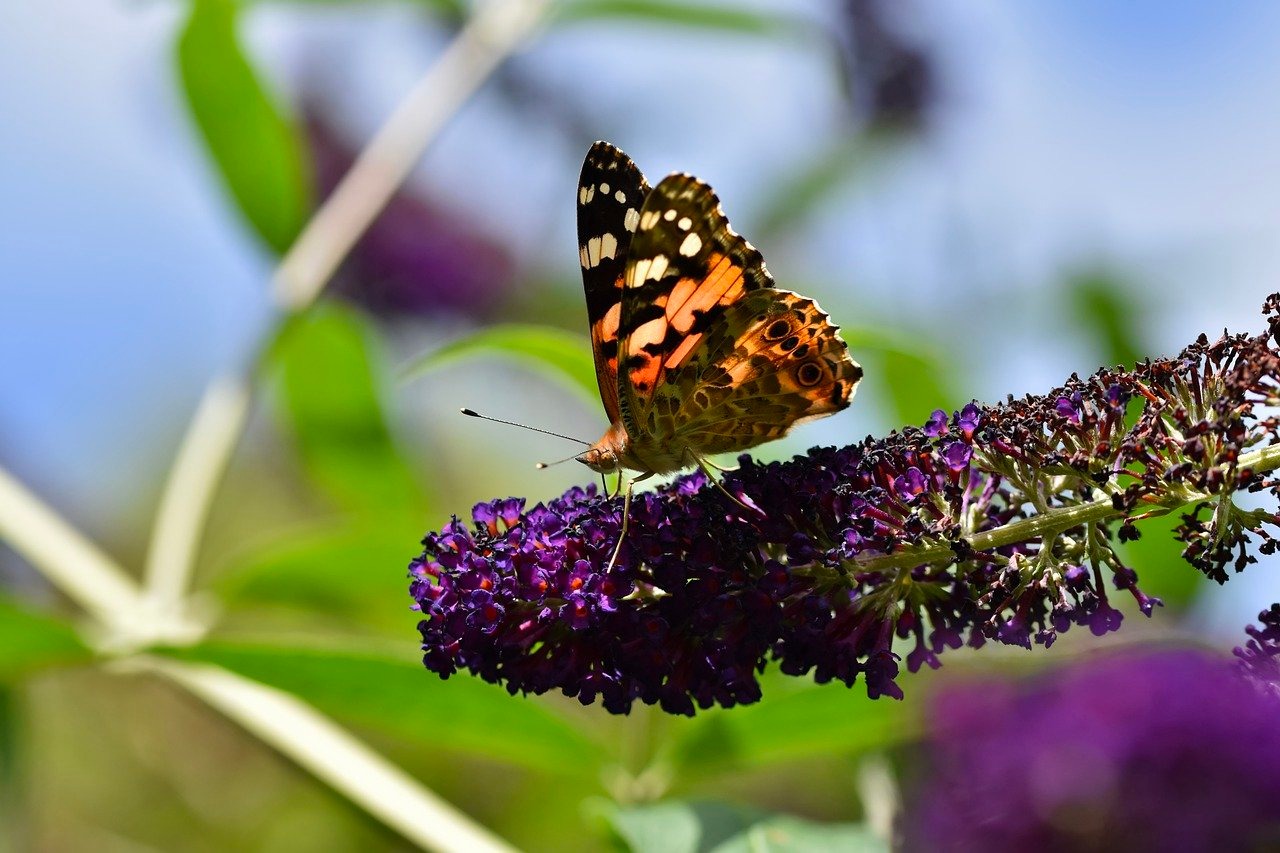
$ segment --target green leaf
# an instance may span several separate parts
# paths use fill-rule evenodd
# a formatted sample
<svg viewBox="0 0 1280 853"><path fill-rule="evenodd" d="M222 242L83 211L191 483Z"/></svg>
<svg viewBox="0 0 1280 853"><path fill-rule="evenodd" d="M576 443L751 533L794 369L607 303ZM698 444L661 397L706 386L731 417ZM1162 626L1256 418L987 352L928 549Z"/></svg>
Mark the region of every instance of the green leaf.
<svg viewBox="0 0 1280 853"><path fill-rule="evenodd" d="M693 853L710 850L732 839L753 823L764 818L766 814L755 809L717 802L668 801L644 806L626 807L610 803L599 808L599 813L631 852L660 851L664 853Z"/></svg>
<svg viewBox="0 0 1280 853"><path fill-rule="evenodd" d="M451 24L461 24L468 16L468 5L462 0L408 0L409 4L420 7ZM371 0L237 0L243 5L272 6L270 5L337 7L343 6L364 7L372 5ZM384 0L386 4L405 5L406 0Z"/></svg>
<svg viewBox="0 0 1280 853"><path fill-rule="evenodd" d="M670 801L646 806L604 808L602 812L604 818L630 851L637 853L764 853L770 851L845 851L852 853L887 851L889 846L863 825L850 823L818 823L783 815L769 815L756 810L722 803Z"/></svg>
<svg viewBox="0 0 1280 853"><path fill-rule="evenodd" d="M48 668L82 664L90 661L95 657L70 624L60 619L28 609L10 598L0 596L0 682L14 682Z"/></svg>
<svg viewBox="0 0 1280 853"><path fill-rule="evenodd" d="M561 4L553 20L566 23L607 20L622 20L643 21L674 26L764 36L793 35L811 32L813 28L799 18L753 11L727 5L709 5L668 0L573 0Z"/></svg>
<svg viewBox="0 0 1280 853"><path fill-rule="evenodd" d="M759 767L838 754L851 754L880 749L916 738L920 733L919 701L868 698L861 683L850 689L839 684L817 685L810 683L795 684L796 679L770 672L763 681L765 699L755 704L724 711L707 712L684 724L674 738L673 759L685 774L716 774L740 768Z"/></svg>
<svg viewBox="0 0 1280 853"><path fill-rule="evenodd" d="M326 303L286 325L272 354L282 374L281 393L284 413L308 475L345 508L420 517L425 510L423 490L393 439L382 402L385 371L376 329L355 311Z"/></svg>
<svg viewBox="0 0 1280 853"><path fill-rule="evenodd" d="M737 836L714 848L712 853L776 853L808 851L840 851L844 853L887 853L891 849L888 843L863 824L849 823L819 823L786 816L780 816L753 824Z"/></svg>
<svg viewBox="0 0 1280 853"><path fill-rule="evenodd" d="M237 35L237 4L232 0L193 0L188 18L177 45L177 60L187 103L224 181L245 217L269 246L282 254L297 236L311 210L311 189L306 149L295 125L283 115L242 50Z"/></svg>
<svg viewBox="0 0 1280 853"><path fill-rule="evenodd" d="M962 401L958 386L941 355L924 342L924 336L913 337L887 332L882 328L865 327L842 327L841 333L857 360L864 361L869 375L877 377L873 385L883 393L893 423L901 425L921 425L936 408L953 409Z"/></svg>
<svg viewBox="0 0 1280 853"><path fill-rule="evenodd" d="M521 366L534 369L567 383L570 387L583 393L590 400L598 399L598 387L590 342L585 336L546 326L522 324L505 324L484 328L416 358L400 371L402 378L410 378L464 358L475 357L493 357L511 359Z"/></svg>
<svg viewBox="0 0 1280 853"><path fill-rule="evenodd" d="M1118 548L1125 563L1138 573L1140 587L1146 593L1160 598L1170 607L1184 608L1203 590L1207 588L1207 578L1182 558L1181 552L1185 546L1175 538L1173 531L1183 513L1179 511L1167 515L1144 520L1136 523L1141 535L1138 540L1125 543Z"/></svg>
<svg viewBox="0 0 1280 853"><path fill-rule="evenodd" d="M174 657L213 663L296 695L335 718L395 737L422 743L434 749L453 750L565 776L592 776L598 772L606 752L578 727L552 711L541 702L508 695L503 689L462 673L444 681L424 668L407 642L405 654L389 654L330 645L271 642L236 642L211 640L192 648L169 650Z"/></svg>
<svg viewBox="0 0 1280 853"><path fill-rule="evenodd" d="M1147 349L1138 323L1144 315L1140 296L1120 275L1105 269L1093 269L1074 274L1068 279L1066 290L1071 315L1080 328L1095 338L1096 345L1106 364L1132 366L1142 359ZM1181 513L1176 513L1146 520L1137 524L1142 538L1119 546L1122 559L1138 573L1143 590L1162 599L1171 607L1184 608L1201 591L1207 587L1207 579L1181 558L1182 544L1172 535Z"/></svg>
<svg viewBox="0 0 1280 853"><path fill-rule="evenodd" d="M214 588L225 606L232 610L260 606L324 613L326 619L349 624L403 632L409 607L407 562L419 552L420 529L410 529L410 521L401 528L390 525L356 525L295 533L280 541L241 556L214 581Z"/></svg>
<svg viewBox="0 0 1280 853"><path fill-rule="evenodd" d="M1142 359L1145 351L1138 326L1143 311L1120 277L1104 270L1090 270L1069 277L1065 290L1072 315L1079 327L1094 336L1106 364L1132 366Z"/></svg>

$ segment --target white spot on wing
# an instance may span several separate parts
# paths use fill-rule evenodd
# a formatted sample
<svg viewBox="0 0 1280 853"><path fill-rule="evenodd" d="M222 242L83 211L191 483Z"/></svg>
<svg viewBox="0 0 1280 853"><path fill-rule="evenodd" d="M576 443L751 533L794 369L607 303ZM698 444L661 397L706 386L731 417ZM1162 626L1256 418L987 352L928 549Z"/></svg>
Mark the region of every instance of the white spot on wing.
<svg viewBox="0 0 1280 853"><path fill-rule="evenodd" d="M587 245L589 267L593 268L599 264L601 253L601 249L602 237L591 237Z"/></svg>
<svg viewBox="0 0 1280 853"><path fill-rule="evenodd" d="M684 256L688 257L692 257L698 253L702 246L702 242L699 236L695 233L688 233L679 248L679 253Z"/></svg>
<svg viewBox="0 0 1280 853"><path fill-rule="evenodd" d="M626 199L625 191L621 190L617 190L614 195L615 199L620 203L625 203Z"/></svg>
<svg viewBox="0 0 1280 853"><path fill-rule="evenodd" d="M677 215L677 211L674 209L668 209L663 215L664 219L669 222L674 220Z"/></svg>
<svg viewBox="0 0 1280 853"><path fill-rule="evenodd" d="M585 269L589 269L590 267L589 261L588 248L585 244L580 247L580 260L581 266Z"/></svg>
<svg viewBox="0 0 1280 853"><path fill-rule="evenodd" d="M630 287L635 287L639 285L648 278L648 274L652 263L651 259L639 259L635 261L626 283Z"/></svg>
<svg viewBox="0 0 1280 853"><path fill-rule="evenodd" d="M667 270L668 260L665 255L656 255L653 259L645 277L647 279L657 280L661 279Z"/></svg>
<svg viewBox="0 0 1280 853"><path fill-rule="evenodd" d="M681 230L688 231L692 224L692 220L688 217L682 217L677 224Z"/></svg>
<svg viewBox="0 0 1280 853"><path fill-rule="evenodd" d="M617 240L612 233L607 233L601 236L600 249L600 257L603 259L607 258L612 260L615 256L618 245Z"/></svg>
<svg viewBox="0 0 1280 853"><path fill-rule="evenodd" d="M603 182L599 184L599 189L601 193L607 195L610 191L610 184Z"/></svg>
<svg viewBox="0 0 1280 853"><path fill-rule="evenodd" d="M634 208L629 208L626 213L624 219L624 226L628 232L634 232L640 220L639 212Z"/></svg>
<svg viewBox="0 0 1280 853"><path fill-rule="evenodd" d="M593 186L582 186L579 191L579 203L584 205L590 202L594 196L595 190Z"/></svg>
<svg viewBox="0 0 1280 853"><path fill-rule="evenodd" d="M660 215L657 211L650 210L643 213L640 219L640 226L641 230L648 230L654 227Z"/></svg>

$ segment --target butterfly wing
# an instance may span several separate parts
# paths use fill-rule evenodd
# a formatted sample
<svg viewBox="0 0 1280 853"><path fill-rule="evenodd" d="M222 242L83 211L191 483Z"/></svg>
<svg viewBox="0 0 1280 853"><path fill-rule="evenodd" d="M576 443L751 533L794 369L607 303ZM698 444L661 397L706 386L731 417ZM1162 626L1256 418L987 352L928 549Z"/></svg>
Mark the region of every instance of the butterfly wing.
<svg viewBox="0 0 1280 853"><path fill-rule="evenodd" d="M815 301L788 291L770 289L747 295L726 309L723 318L684 362L669 370L651 409L650 420L654 427L671 430L671 442L700 454L738 452L785 435L794 425L837 412L848 406L864 371L852 358L834 326Z"/></svg>
<svg viewBox="0 0 1280 853"><path fill-rule="evenodd" d="M833 325L813 301L776 288L757 249L732 230L712 189L694 177L678 174L664 179L646 198L627 259L621 307L619 394L622 416L630 437L678 452L686 446L698 454L739 451L783 435L795 423L845 409L862 374Z"/></svg>
<svg viewBox="0 0 1280 853"><path fill-rule="evenodd" d="M641 172L627 155L607 142L599 141L590 148L584 161L579 181L577 210L578 240L595 367L603 405L611 423L619 419L617 370L620 303L626 259L645 199L651 190Z"/></svg>
<svg viewBox="0 0 1280 853"><path fill-rule="evenodd" d="M712 189L689 174L673 174L662 180L646 198L628 254L623 287L619 352L623 362L619 377L619 395L624 423L633 437L652 432L647 424L657 389L662 386L666 372L689 357L707 333L721 322L725 309L747 293L774 286L759 252L732 230Z"/></svg>

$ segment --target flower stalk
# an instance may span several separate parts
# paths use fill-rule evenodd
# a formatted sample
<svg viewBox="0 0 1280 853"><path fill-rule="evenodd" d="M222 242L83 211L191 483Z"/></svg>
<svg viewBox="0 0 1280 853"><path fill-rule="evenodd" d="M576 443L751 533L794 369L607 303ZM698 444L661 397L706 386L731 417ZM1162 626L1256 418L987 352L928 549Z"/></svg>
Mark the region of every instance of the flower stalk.
<svg viewBox="0 0 1280 853"><path fill-rule="evenodd" d="M973 550L993 550L1063 532L1083 525L1122 519L1126 514L1115 509L1112 498L1106 497L1082 504L1047 510L1041 514L1011 522L1003 526L964 537ZM950 561L954 558L954 551L949 544L935 544L891 554L859 555L853 559L860 571L882 571ZM1212 493L1186 489L1172 488L1166 497L1151 506L1143 515L1143 519L1162 516L1179 509L1213 499ZM1266 474L1280 467L1280 446L1268 446L1241 456L1238 462L1240 468Z"/></svg>

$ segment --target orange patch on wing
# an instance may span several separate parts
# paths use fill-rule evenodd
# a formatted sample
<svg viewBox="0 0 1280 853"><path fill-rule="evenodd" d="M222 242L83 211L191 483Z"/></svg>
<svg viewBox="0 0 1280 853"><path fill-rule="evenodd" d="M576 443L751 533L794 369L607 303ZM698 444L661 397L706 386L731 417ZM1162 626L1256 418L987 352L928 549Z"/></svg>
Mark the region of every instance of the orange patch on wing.
<svg viewBox="0 0 1280 853"><path fill-rule="evenodd" d="M682 366L702 338L702 334L696 334L687 337L681 341L680 345L674 350L666 360L663 365L665 369L672 370Z"/></svg>
<svg viewBox="0 0 1280 853"><path fill-rule="evenodd" d="M632 367L627 372L633 386L647 393L652 390L661 372L662 364L659 360L646 354L642 354L637 357L644 359L642 363Z"/></svg>
<svg viewBox="0 0 1280 853"><path fill-rule="evenodd" d="M668 324L665 317L658 317L643 324L632 333L627 342L628 355L639 354L645 346L660 343L665 337Z"/></svg>
<svg viewBox="0 0 1280 853"><path fill-rule="evenodd" d="M620 322L621 302L612 305L605 314L598 322L597 326L599 339L603 341L616 341Z"/></svg>
<svg viewBox="0 0 1280 853"><path fill-rule="evenodd" d="M666 307L668 320L673 320L675 315L699 287L699 280L685 277L680 279L670 293Z"/></svg>
<svg viewBox="0 0 1280 853"><path fill-rule="evenodd" d="M742 289L743 277L743 269L735 264L726 256L714 254L711 259L711 268L706 277L690 294L671 317L671 324L681 331L687 331L692 327L694 320L694 313L699 311L706 313L719 304L726 304L736 298Z"/></svg>

